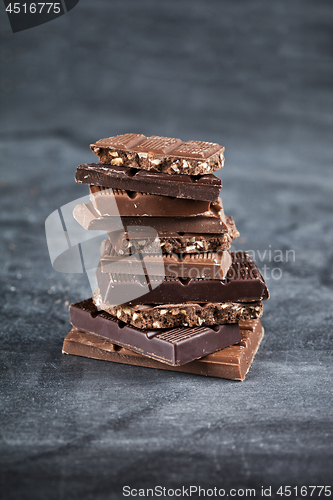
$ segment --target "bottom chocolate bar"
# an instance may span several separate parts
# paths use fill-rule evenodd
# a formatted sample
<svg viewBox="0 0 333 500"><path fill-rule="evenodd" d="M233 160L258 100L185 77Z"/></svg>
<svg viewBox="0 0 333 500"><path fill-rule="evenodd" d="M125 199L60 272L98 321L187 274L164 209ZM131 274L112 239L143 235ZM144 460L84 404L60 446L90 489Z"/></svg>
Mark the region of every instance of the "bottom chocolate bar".
<svg viewBox="0 0 333 500"><path fill-rule="evenodd" d="M62 353L132 365L160 369L176 371L195 374L229 379L243 381L250 367L264 334L264 330L261 324L260 320L250 320L239 324L241 336L241 342L235 345L208 355L202 358L180 366L171 366L149 358L134 352L126 348L122 348L101 337L88 333L73 328L64 341Z"/></svg>

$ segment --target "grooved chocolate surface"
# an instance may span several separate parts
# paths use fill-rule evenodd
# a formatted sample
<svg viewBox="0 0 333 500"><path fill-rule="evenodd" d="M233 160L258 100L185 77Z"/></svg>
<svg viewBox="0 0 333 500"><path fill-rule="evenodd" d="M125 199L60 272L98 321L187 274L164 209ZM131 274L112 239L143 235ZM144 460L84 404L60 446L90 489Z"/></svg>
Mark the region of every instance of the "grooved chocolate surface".
<svg viewBox="0 0 333 500"><path fill-rule="evenodd" d="M239 325L241 340L237 344L233 345L181 366L171 366L141 355L128 349L116 345L102 337L81 331L73 328L64 341L62 352L65 353L97 359L151 368L169 370L228 379L240 381L244 381L264 334L264 330L259 319L238 324Z"/></svg>
<svg viewBox="0 0 333 500"><path fill-rule="evenodd" d="M170 232L174 231L179 232L206 233L227 233L228 229L223 211L217 212L212 206L211 214L206 216L184 217L150 217L147 219L142 217L122 216L121 218L125 231L127 226L148 226L153 228L160 232ZM119 218L115 216L100 216L93 207L91 203L87 204L80 204L75 207L73 213L74 217L81 226L88 230L96 230L113 231L119 229Z"/></svg>
<svg viewBox="0 0 333 500"><path fill-rule="evenodd" d="M178 146L173 152L174 155L187 158L197 158L206 159L218 151L225 148L221 148L218 144L199 141L188 141L187 143L183 143Z"/></svg>
<svg viewBox="0 0 333 500"><path fill-rule="evenodd" d="M120 214L121 216L148 217L170 217L197 216L201 215L206 216L212 215L222 209L222 201L216 202L201 201L155 195L143 193L113 189L97 186L90 186L90 197L93 207L100 216L114 216Z"/></svg>
<svg viewBox="0 0 333 500"><path fill-rule="evenodd" d="M114 165L107 165L102 163L80 164L76 170L75 181L80 183L145 193L189 199L208 201L217 201L222 186L222 182L219 178L212 174L193 176L194 175L176 174L171 175L164 173Z"/></svg>
<svg viewBox="0 0 333 500"><path fill-rule="evenodd" d="M232 262L232 258L226 250L222 252L195 253L179 255L175 254L148 254L144 255L144 265L149 269L149 273L153 275L190 278L203 278L213 280L219 280L224 278ZM100 260L102 273L114 273L143 275L143 271L141 255L137 254L128 257L124 259L114 251L112 244L105 251Z"/></svg>
<svg viewBox="0 0 333 500"><path fill-rule="evenodd" d="M140 304L157 304L191 302L197 302L202 303L215 301L220 302L247 302L265 300L269 299L269 293L264 279L254 262L245 252L230 252L232 263L225 280L186 279L166 277L161 284L160 277L154 276L145 277L151 290L146 294L146 282L136 276L125 274L102 273L99 266L97 270L97 281L104 303L111 304L118 300L121 296L124 301L131 305Z"/></svg>
<svg viewBox="0 0 333 500"><path fill-rule="evenodd" d="M147 153L151 153L155 155L164 155L171 152L175 151L183 142L179 139L169 138L156 136L152 136L145 139L134 147L133 146L132 150L140 153L146 152Z"/></svg>
<svg viewBox="0 0 333 500"><path fill-rule="evenodd" d="M92 150L99 158L102 163L120 166L138 168L150 171L150 170L172 174L188 174L195 175L206 174L219 169L223 167L224 161L224 148L216 143L200 141L190 141L184 142L179 139L155 136L147 137L137 134L126 134L99 140L90 146Z"/></svg>
<svg viewBox="0 0 333 500"><path fill-rule="evenodd" d="M70 317L72 325L77 329L91 333L97 334L115 344L127 347L141 354L171 365L181 365L241 341L238 324L223 325L213 328L208 327L172 329L167 331L153 330L146 331L123 323L104 311L98 311L91 299L70 305Z"/></svg>

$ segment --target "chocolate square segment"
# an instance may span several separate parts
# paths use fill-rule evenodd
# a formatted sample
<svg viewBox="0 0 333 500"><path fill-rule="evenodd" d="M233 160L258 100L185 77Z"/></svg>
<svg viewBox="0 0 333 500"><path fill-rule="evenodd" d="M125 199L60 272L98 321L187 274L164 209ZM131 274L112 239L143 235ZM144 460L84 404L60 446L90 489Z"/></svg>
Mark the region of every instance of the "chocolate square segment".
<svg viewBox="0 0 333 500"><path fill-rule="evenodd" d="M223 154L224 148L219 145L215 143L206 142L198 141L193 141L193 140L182 144L176 149L173 152L173 156L177 156L186 158L201 159L206 159L208 158L220 150Z"/></svg>
<svg viewBox="0 0 333 500"><path fill-rule="evenodd" d="M113 148L118 148L128 150L132 148L138 144L146 139L146 135L129 133L121 135L100 140L94 145L98 147Z"/></svg>
<svg viewBox="0 0 333 500"><path fill-rule="evenodd" d="M169 138L163 137L153 136L148 138L139 144L133 147L133 151L140 153L140 152L144 153L159 154L165 154L169 153L173 151L183 143L180 139Z"/></svg>

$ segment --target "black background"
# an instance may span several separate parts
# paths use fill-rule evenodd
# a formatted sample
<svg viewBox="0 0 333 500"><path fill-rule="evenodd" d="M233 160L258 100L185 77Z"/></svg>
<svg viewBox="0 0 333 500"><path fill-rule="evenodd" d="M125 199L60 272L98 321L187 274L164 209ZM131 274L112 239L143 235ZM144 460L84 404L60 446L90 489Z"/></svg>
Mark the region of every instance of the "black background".
<svg viewBox="0 0 333 500"><path fill-rule="evenodd" d="M332 356L333 250L332 108L333 100L333 9L330 0L276 0L119 1L81 0L75 9L50 23L13 35L3 7L1 11L1 94L0 256L2 404L1 489L4 499L95 499L122 498L122 486L140 487L198 485L208 488L256 488L258 497L262 486L330 485L332 468ZM233 215L241 235L234 248L255 250L259 267L268 266L267 281L272 295L264 310L265 340L244 383L139 368L61 355L62 340L69 330L68 304L90 296L87 279L82 275L59 274L51 268L44 232L45 218L60 206L88 193L85 187L74 184L75 166L95 159L88 146L97 139L128 132L215 141L226 147L222 195L226 213ZM270 262L268 250L295 250L296 261ZM281 268L282 279L272 279L271 268Z"/></svg>

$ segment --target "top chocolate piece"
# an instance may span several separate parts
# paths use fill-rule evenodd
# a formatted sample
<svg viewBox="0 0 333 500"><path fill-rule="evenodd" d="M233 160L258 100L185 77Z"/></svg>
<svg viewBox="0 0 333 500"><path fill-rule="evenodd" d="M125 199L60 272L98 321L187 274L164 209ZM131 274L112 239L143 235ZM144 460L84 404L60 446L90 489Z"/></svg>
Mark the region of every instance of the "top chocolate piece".
<svg viewBox="0 0 333 500"><path fill-rule="evenodd" d="M102 139L90 145L91 149L99 158L100 162L113 165L136 168L171 174L183 174L198 175L207 174L223 167L224 161L224 147L214 143L198 141L192 141L184 142L179 139L168 138L155 136L147 137L141 134L126 134L118 136Z"/></svg>

